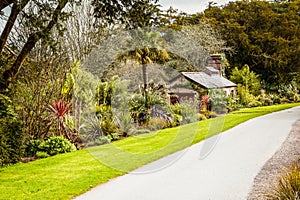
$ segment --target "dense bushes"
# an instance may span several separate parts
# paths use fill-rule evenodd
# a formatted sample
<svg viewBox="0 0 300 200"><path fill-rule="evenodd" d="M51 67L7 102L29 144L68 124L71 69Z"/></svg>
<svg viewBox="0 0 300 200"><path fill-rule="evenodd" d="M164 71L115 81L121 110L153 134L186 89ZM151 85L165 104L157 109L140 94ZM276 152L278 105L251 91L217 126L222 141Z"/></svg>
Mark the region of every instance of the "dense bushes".
<svg viewBox="0 0 300 200"><path fill-rule="evenodd" d="M180 103L181 104L171 105L170 107L173 113L173 116L174 120L178 122L178 126L180 124L186 124L191 123L197 121L198 115L197 116L198 110L197 102L192 100L184 100L182 99Z"/></svg>
<svg viewBox="0 0 300 200"><path fill-rule="evenodd" d="M17 163L21 158L23 151L23 134L21 128L21 122L20 122L11 105L11 101L10 100L7 96L0 94L0 125L1 123L0 130L0 166L7 165L5 164Z"/></svg>
<svg viewBox="0 0 300 200"><path fill-rule="evenodd" d="M5 118L1 118L0 121L1 126L0 127L0 166L2 166L8 164L17 163L21 158L23 151L23 134L21 128L21 123L17 120L7 117Z"/></svg>
<svg viewBox="0 0 300 200"><path fill-rule="evenodd" d="M234 68L230 77L233 82L237 83L237 92L236 101L237 107L252 107L267 106L275 104L295 102L298 102L300 98L299 98L297 86L293 80L291 83L281 84L271 90L267 91L263 90L260 81L259 77L255 73L250 70L248 65L244 65L243 69ZM231 98L227 100L228 105L234 105ZM233 110L231 106L229 106L229 110Z"/></svg>
<svg viewBox="0 0 300 200"><path fill-rule="evenodd" d="M44 140L30 140L26 146L25 156L32 156L42 158L55 155L57 154L69 152L76 151L76 149L75 145L65 138L61 136L57 136L53 137L48 138L50 139Z"/></svg>

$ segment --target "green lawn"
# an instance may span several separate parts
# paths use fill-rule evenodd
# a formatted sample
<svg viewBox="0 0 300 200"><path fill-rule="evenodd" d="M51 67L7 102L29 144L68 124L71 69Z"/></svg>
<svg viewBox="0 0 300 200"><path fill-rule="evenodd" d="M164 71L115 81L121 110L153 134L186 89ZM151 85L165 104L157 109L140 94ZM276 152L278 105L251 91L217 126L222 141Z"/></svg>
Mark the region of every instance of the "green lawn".
<svg viewBox="0 0 300 200"><path fill-rule="evenodd" d="M245 109L228 114L225 116L198 122L179 127L164 130L154 133L146 134L134 137L130 137L107 145L81 150L76 152L59 155L25 164L21 163L5 168L0 168L0 199L69 199L90 190L90 185L95 186L108 181L113 178L124 174L145 164L182 149L200 141L208 137L229 129L252 118L266 114L300 105L300 104L284 104L273 106Z"/></svg>

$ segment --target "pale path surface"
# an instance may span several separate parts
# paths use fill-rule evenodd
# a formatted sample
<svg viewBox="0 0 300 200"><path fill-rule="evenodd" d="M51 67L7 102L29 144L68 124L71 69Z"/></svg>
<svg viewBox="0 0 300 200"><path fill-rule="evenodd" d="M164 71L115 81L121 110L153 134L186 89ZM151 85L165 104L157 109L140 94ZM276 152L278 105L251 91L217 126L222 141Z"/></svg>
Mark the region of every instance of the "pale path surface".
<svg viewBox="0 0 300 200"><path fill-rule="evenodd" d="M280 147L288 135L294 122L300 118L300 107L296 107L291 109L274 113L253 119L220 134L218 142L212 152L205 159L199 159L201 148L205 142L201 142L188 148L181 158L168 167L153 173L140 173L154 166L158 165L170 156L145 166L135 171L142 174L129 174L116 178L105 184L101 185L82 195L75 199L80 200L173 200L240 200L247 199L247 195L251 188L255 177L265 163ZM214 140L216 137L207 140Z"/></svg>

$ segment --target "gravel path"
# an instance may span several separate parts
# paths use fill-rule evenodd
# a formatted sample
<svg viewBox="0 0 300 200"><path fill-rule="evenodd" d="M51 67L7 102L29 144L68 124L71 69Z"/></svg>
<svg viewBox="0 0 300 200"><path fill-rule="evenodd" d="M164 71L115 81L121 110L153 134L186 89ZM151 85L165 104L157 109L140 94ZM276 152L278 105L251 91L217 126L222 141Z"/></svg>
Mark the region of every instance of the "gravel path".
<svg viewBox="0 0 300 200"><path fill-rule="evenodd" d="M268 160L254 180L254 183L251 191L248 196L248 200L266 200L265 194L271 189L270 187L277 182L277 177L284 168L297 161L299 161L300 157L300 119L294 123L291 131L288 137L282 145L280 149L276 152L272 158Z"/></svg>

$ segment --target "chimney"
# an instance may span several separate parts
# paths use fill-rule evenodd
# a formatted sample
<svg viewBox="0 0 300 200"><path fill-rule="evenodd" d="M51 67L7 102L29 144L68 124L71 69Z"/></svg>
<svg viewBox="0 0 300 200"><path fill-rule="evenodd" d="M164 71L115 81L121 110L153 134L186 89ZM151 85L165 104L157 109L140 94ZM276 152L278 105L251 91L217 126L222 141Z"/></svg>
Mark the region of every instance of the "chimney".
<svg viewBox="0 0 300 200"><path fill-rule="evenodd" d="M207 59L207 66L210 67L211 67L219 71L219 75L222 75L222 70L221 55L219 54L214 54L210 55Z"/></svg>

